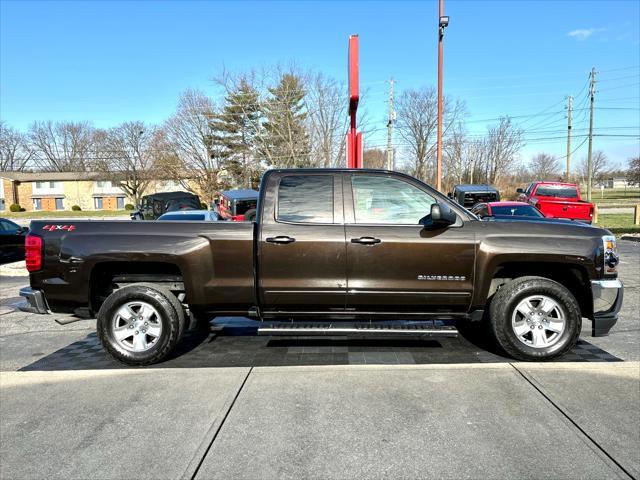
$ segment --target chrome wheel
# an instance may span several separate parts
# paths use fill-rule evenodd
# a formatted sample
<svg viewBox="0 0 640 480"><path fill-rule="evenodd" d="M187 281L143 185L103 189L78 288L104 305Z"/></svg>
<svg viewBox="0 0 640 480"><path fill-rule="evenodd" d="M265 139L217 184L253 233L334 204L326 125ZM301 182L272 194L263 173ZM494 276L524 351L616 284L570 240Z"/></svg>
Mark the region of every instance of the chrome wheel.
<svg viewBox="0 0 640 480"><path fill-rule="evenodd" d="M115 314L112 321L112 333L114 338L122 348L132 352L142 352L148 350L154 346L159 339L162 332L162 324L160 316L157 310L151 305L145 302L139 301L132 301L125 304L120 307Z"/></svg>
<svg viewBox="0 0 640 480"><path fill-rule="evenodd" d="M512 315L512 329L519 341L531 347L538 348L547 348L557 343L565 329L565 313L560 304L548 296L542 295L533 295L527 297L520 302L515 308Z"/></svg>

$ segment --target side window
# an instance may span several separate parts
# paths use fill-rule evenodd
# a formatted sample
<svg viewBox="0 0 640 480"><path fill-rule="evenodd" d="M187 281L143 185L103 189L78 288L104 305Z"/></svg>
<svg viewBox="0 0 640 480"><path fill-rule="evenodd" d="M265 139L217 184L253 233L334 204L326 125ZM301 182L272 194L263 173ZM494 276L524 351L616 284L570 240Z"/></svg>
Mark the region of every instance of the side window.
<svg viewBox="0 0 640 480"><path fill-rule="evenodd" d="M317 223L334 223L334 205L333 176L327 175L292 175L283 177L280 182L278 191L277 210L276 220L288 222Z"/></svg>
<svg viewBox="0 0 640 480"><path fill-rule="evenodd" d="M437 202L432 196L405 181L394 178L370 175L353 175L352 183L355 219L356 224L372 223L377 224L418 224L419 220L430 213L431 205Z"/></svg>

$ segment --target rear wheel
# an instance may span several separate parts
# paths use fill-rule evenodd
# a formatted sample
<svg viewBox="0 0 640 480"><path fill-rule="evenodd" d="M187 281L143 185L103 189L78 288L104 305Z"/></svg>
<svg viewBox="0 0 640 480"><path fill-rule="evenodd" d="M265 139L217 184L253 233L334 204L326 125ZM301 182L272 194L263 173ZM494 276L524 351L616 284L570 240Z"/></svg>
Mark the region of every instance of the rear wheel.
<svg viewBox="0 0 640 480"><path fill-rule="evenodd" d="M141 284L133 284L115 291L103 303L97 316L97 329L100 340L106 351L117 360L128 365L148 365L161 361L171 352L179 340L180 332L180 320L171 300L162 292L155 288Z"/></svg>
<svg viewBox="0 0 640 480"><path fill-rule="evenodd" d="M501 348L513 357L520 360L535 361L549 360L561 356L576 345L581 329L581 316L577 300L566 287L554 281L541 277L522 277L507 283L497 292L491 302L490 311L490 321L493 334Z"/></svg>

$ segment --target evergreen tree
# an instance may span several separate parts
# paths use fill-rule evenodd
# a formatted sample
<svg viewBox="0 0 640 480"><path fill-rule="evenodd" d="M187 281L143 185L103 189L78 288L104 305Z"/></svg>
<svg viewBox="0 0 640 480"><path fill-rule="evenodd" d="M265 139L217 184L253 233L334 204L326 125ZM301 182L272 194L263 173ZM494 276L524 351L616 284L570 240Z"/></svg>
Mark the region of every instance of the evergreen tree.
<svg viewBox="0 0 640 480"><path fill-rule="evenodd" d="M258 92L245 79L241 79L236 89L225 98L225 104L221 113L215 115L211 126L215 133L214 141L222 148L222 168L228 171L235 186L241 185L250 188L260 174L260 167L256 157L256 140L260 127L261 115Z"/></svg>
<svg viewBox="0 0 640 480"><path fill-rule="evenodd" d="M263 125L264 131L261 137L261 151L270 165L277 167L302 167L308 165L310 148L308 135L305 126L306 113L304 104L305 90L300 78L292 74L283 74L280 79L278 85L269 89L270 96L264 107L265 121Z"/></svg>

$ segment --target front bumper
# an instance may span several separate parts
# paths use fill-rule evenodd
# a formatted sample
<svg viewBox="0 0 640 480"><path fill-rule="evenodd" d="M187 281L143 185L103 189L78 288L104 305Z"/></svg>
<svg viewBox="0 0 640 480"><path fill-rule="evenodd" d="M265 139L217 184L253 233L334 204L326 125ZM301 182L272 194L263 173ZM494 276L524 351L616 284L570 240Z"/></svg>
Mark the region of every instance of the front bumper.
<svg viewBox="0 0 640 480"><path fill-rule="evenodd" d="M19 295L27 299L17 306L22 311L31 313L46 314L52 313L50 312L44 293L39 290L35 290L29 287L24 287L20 290Z"/></svg>
<svg viewBox="0 0 640 480"><path fill-rule="evenodd" d="M591 282L593 301L593 311L592 336L596 337L608 335L609 331L616 323L618 319L618 314L622 305L624 287L620 280L616 279L614 280L600 280Z"/></svg>

